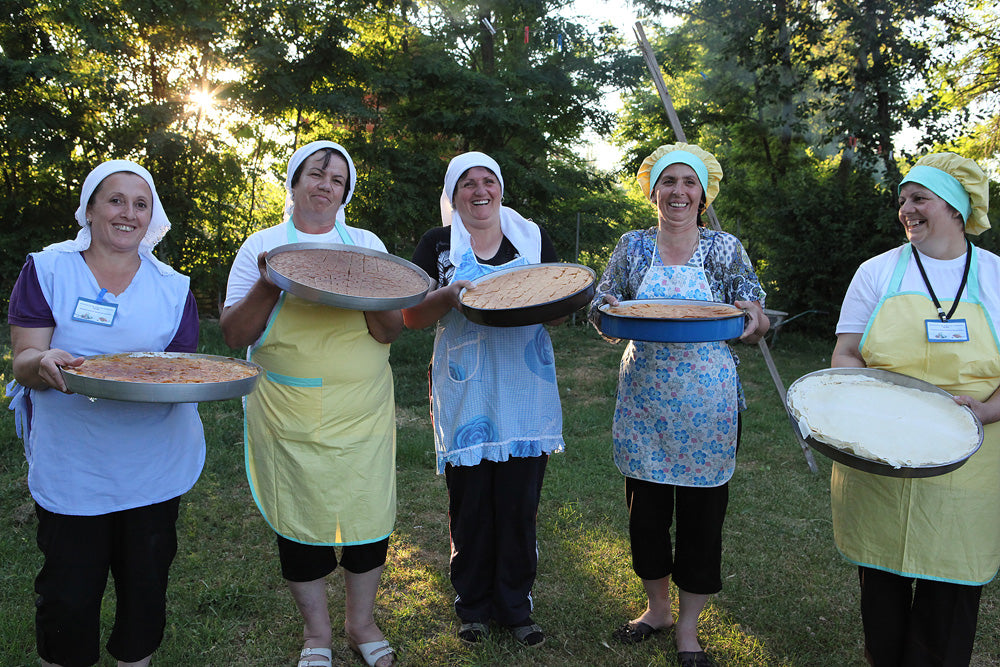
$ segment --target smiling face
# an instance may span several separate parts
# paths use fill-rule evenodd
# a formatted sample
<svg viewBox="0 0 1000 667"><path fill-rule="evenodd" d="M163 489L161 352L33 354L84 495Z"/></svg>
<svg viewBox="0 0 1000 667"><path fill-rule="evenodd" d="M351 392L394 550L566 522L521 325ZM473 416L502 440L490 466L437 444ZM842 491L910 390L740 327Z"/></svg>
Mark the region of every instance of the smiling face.
<svg viewBox="0 0 1000 667"><path fill-rule="evenodd" d="M294 221L297 226L301 224L305 232L316 233L327 231L334 226L337 212L345 198L349 181L349 169L346 160L337 152L320 150L306 158L301 165L292 188L292 195L294 206Z"/></svg>
<svg viewBox="0 0 1000 667"><path fill-rule="evenodd" d="M676 228L684 228L692 225L697 226L700 203L702 198L703 190L695 172L689 165L676 163L664 168L649 196L657 208L660 224Z"/></svg>
<svg viewBox="0 0 1000 667"><path fill-rule="evenodd" d="M484 167L472 167L461 176L456 184L453 196L453 205L467 227L487 227L493 224L499 224L499 214L501 203L502 192L499 180L493 172Z"/></svg>
<svg viewBox="0 0 1000 667"><path fill-rule="evenodd" d="M960 214L942 199L925 186L912 182L906 182L900 190L898 218L904 227L908 240L925 254L937 257L939 247L944 248L958 244L964 248L964 223Z"/></svg>
<svg viewBox="0 0 1000 667"><path fill-rule="evenodd" d="M148 228L152 217L153 200L150 187L142 177L129 172L117 172L106 177L92 194L86 210L86 216L91 228L92 243L102 248L120 251L136 251Z"/></svg>

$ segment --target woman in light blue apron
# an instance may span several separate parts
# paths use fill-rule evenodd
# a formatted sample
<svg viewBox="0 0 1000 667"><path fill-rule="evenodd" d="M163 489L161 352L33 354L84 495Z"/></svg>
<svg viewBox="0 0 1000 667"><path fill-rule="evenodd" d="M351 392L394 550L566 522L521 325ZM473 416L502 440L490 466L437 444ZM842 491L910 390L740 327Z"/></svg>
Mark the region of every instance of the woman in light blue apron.
<svg viewBox="0 0 1000 667"><path fill-rule="evenodd" d="M205 458L205 437L196 404L141 403L106 399L94 400L68 391L58 368L87 365L82 356L141 351L195 352L199 329L197 309L188 279L154 257L153 249L171 227L148 171L132 161L112 159L98 166L85 178L76 215L80 230L76 238L54 244L30 255L14 287L9 304L14 381L7 388L28 463L28 483L38 518L37 543L45 558L35 583L36 641L42 665L91 665L99 661L101 605L110 571L116 591L115 621L105 647L120 662L145 667L164 636L168 573L177 548L176 523L181 496L198 480Z"/></svg>
<svg viewBox="0 0 1000 667"><path fill-rule="evenodd" d="M410 329L437 325L431 371L433 428L438 472L447 476L451 546L451 580L457 593L455 608L461 622L459 637L470 644L486 638L491 620L509 628L522 644L536 647L545 639L541 628L533 621L531 591L537 570L536 516L548 454L563 451L562 420L551 341L543 325L497 328L470 323L458 309L458 292L476 278L500 269L556 259L550 239L536 224L501 204L503 181L499 165L483 153L465 153L449 163L442 195L442 226L423 235L412 260L436 280L436 286L419 306L404 311L404 320Z"/></svg>
<svg viewBox="0 0 1000 667"><path fill-rule="evenodd" d="M675 628L679 663L684 667L701 667L712 664L697 639L697 620L710 595L721 590L722 527L728 501L728 482L734 471L740 428L739 413L746 407L736 370L737 360L725 340L701 343L658 343L630 341L622 358L613 426L614 462L625 477L634 572L643 580L649 603L643 614L614 631L613 637L624 644L635 644L664 629ZM756 343L769 327L762 308L764 293L741 243L729 234L705 229L699 218L718 193L722 171L716 158L696 146L679 143L660 147L644 161L637 176L641 187L658 211L658 227L625 233L614 251L591 306L591 320L597 326L600 304L636 299L667 298L733 303L749 312L741 341ZM671 574L679 590L679 617L674 624L669 593ZM676 508L675 544L671 545L670 530Z"/></svg>

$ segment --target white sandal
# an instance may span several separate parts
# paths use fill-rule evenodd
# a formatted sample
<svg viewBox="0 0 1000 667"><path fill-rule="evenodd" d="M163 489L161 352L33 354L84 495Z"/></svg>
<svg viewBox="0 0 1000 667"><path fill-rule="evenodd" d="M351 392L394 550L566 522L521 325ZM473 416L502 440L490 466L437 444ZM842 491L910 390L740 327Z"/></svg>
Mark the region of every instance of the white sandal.
<svg viewBox="0 0 1000 667"><path fill-rule="evenodd" d="M332 667L332 650L324 648L315 648L307 647L302 649L297 667ZM319 659L313 659L314 657Z"/></svg>
<svg viewBox="0 0 1000 667"><path fill-rule="evenodd" d="M384 639L383 640L356 644L350 640L348 642L349 646L364 660L369 667L374 667L379 660L386 656L393 656L392 666L396 664L395 653L388 640Z"/></svg>

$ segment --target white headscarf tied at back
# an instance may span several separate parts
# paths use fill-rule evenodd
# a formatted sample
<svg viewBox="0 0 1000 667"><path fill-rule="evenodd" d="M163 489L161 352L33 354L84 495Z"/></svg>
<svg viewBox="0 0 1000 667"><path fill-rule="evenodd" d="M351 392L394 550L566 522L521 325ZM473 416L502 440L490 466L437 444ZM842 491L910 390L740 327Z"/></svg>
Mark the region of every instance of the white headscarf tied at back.
<svg viewBox="0 0 1000 667"><path fill-rule="evenodd" d="M110 160L101 164L90 172L84 182L80 196L80 202L75 214L75 218L81 228L76 238L46 246L44 250L53 250L61 252L80 252L90 247L92 239L90 226L86 218L86 211L90 198L105 178L112 174L122 172L132 173L142 178L150 188L152 199L151 220L138 249L139 254L150 261L163 276L174 273L173 269L153 256L153 249L165 235L171 226L160 201L151 175L145 168L129 160Z"/></svg>
<svg viewBox="0 0 1000 667"><path fill-rule="evenodd" d="M483 167L494 173L500 183L502 196L504 184L499 165L488 155L478 152L468 152L457 156L450 161L445 177L441 200L441 217L443 226L451 226L450 247L450 260L453 266L459 266L462 257L471 246L471 237L453 203L453 196L458 181L465 172L474 167ZM500 211L501 232L514 246L520 255L524 257L531 263L540 263L541 234L537 225L509 207L501 206Z"/></svg>
<svg viewBox="0 0 1000 667"><path fill-rule="evenodd" d="M285 186L286 190L286 198L284 214L286 220L291 219L294 207L292 191L292 179L296 171L303 162L314 153L325 148L333 149L346 161L349 171L349 184L343 201L336 214L336 223L340 225L346 224L345 208L351 199L357 182L355 166L348 152L339 144L329 141L316 141L305 145L295 151L288 163Z"/></svg>

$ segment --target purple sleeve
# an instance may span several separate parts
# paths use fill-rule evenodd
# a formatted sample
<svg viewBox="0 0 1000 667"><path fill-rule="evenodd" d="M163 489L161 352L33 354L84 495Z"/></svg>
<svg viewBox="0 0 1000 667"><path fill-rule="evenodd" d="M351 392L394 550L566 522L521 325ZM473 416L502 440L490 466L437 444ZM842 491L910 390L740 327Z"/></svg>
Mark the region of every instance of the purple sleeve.
<svg viewBox="0 0 1000 667"><path fill-rule="evenodd" d="M199 338L199 320L196 301L193 293L189 290L180 325L172 341L166 348L165 352L182 352L191 353L196 352Z"/></svg>
<svg viewBox="0 0 1000 667"><path fill-rule="evenodd" d="M51 309L42 292L34 265L33 258L29 255L14 285L10 298L8 312L8 324L28 328L36 328L55 327L56 324Z"/></svg>

